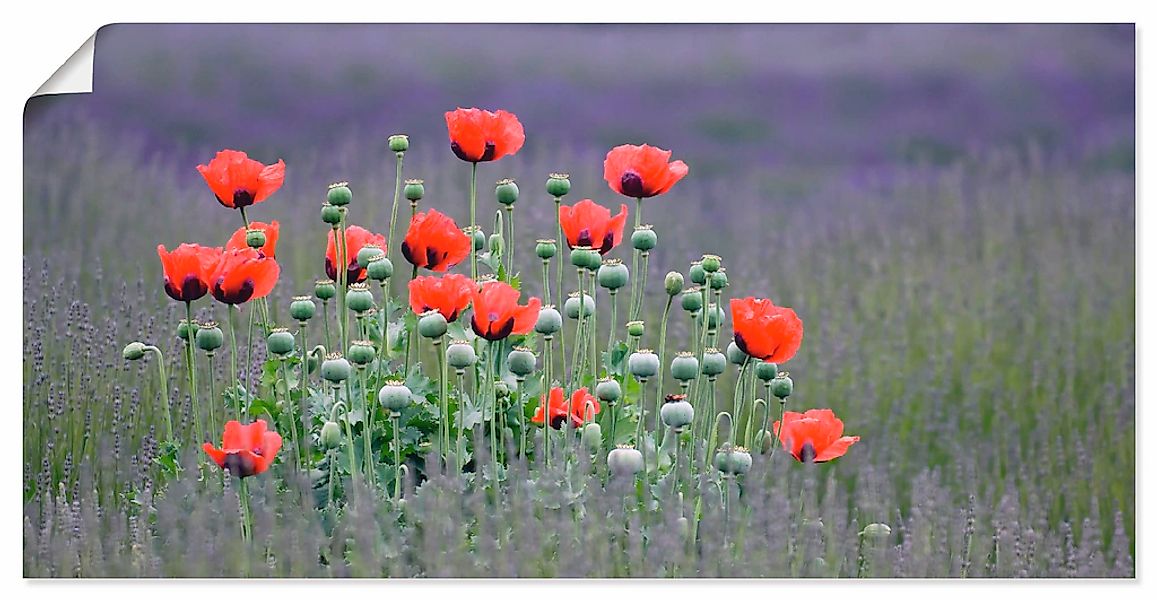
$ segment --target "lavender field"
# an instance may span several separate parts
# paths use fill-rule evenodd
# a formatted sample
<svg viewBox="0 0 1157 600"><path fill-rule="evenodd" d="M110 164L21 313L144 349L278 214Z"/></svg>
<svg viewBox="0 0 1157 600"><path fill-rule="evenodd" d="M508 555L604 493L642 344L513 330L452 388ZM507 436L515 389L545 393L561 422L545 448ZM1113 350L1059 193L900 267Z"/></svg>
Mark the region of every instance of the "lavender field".
<svg viewBox="0 0 1157 600"><path fill-rule="evenodd" d="M24 246L24 576L28 577L1134 577L1136 517L1134 30L1132 26L911 26L115 25L98 34L93 95L33 98L25 113ZM266 475L246 479L252 531L240 538L237 484L207 460L197 435L178 324L186 308L165 295L156 245L195 241L220 246L242 221L216 201L195 168L224 147L287 166L282 190L249 211L251 219L280 221L280 280L268 299L271 320L290 326L289 303L324 277L327 226L318 218L330 182L349 181L355 222L376 232L389 230L396 171L387 135L409 134L404 176L426 180L422 204L469 224L469 167L450 152L443 113L459 106L510 110L525 125L526 145L515 155L478 166L478 223L490 234L496 204L493 181L514 177L520 189L516 238L506 240L525 295L544 296L535 239L555 237L555 203L544 187L550 172L570 172L568 203L587 197L611 208L624 201L603 182L603 157L613 145L644 142L674 151L691 173L668 193L646 200L646 219L658 234L642 304L645 347L657 348L666 272L684 273L707 252L724 258L728 280L722 299L766 295L797 312L807 330L799 351L783 368L795 382L788 410L831 407L860 441L838 460L813 465L753 449L752 469L737 480L658 478L645 502L634 482L608 476L599 452L549 467L504 450L503 486L441 469L433 447L413 443L404 502L351 476L338 503L327 497L325 471L302 471L285 450ZM258 333L241 385L274 413L280 381ZM675 299L665 364L697 330ZM121 350L135 339L156 346L166 359L166 386L159 385L156 360L126 361ZM736 410L739 369L730 364L718 380L721 409ZM330 409L298 386L306 421L319 429ZM169 455L159 401L169 391L179 447ZM200 362L199 386L227 375L227 346L212 365ZM395 244L393 294L403 294L410 269ZM226 322L222 305L203 301L193 306L196 320ZM595 338L607 338L612 310L600 295ZM386 479L393 481L392 438L379 449ZM435 353L421 345L421 371L436 379ZM607 256L631 262L627 242Z"/></svg>

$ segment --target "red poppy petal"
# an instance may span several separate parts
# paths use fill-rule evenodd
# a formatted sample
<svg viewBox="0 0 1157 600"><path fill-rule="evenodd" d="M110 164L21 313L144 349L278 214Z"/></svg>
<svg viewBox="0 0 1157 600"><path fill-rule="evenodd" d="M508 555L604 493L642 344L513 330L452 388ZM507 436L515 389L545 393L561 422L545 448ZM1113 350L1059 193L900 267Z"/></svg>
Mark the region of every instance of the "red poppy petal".
<svg viewBox="0 0 1157 600"><path fill-rule="evenodd" d="M224 463L226 452L215 447L210 442L205 442L202 446L203 449L209 456L220 468L224 468Z"/></svg>
<svg viewBox="0 0 1157 600"><path fill-rule="evenodd" d="M860 440L860 436L845 436L839 438L830 444L824 449L818 453L814 460L816 463L829 461L844 455L847 451L849 447Z"/></svg>

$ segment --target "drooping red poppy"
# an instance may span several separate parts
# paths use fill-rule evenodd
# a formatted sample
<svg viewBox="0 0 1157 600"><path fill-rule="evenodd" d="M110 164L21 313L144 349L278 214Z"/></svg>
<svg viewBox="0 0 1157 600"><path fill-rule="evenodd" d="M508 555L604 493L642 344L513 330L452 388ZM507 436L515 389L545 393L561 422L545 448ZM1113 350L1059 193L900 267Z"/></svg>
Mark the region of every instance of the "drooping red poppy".
<svg viewBox="0 0 1157 600"><path fill-rule="evenodd" d="M222 205L231 208L243 208L263 201L279 189L284 181L285 163L281 160L274 164L267 165L249 158L245 152L227 149L220 151L208 165L198 165L197 169Z"/></svg>
<svg viewBox="0 0 1157 600"><path fill-rule="evenodd" d="M503 110L492 112L476 108L458 109L446 112L445 117L452 151L461 160L474 163L498 160L505 156L517 153L525 141L523 126L514 114Z"/></svg>
<svg viewBox="0 0 1157 600"><path fill-rule="evenodd" d="M488 281L473 290L472 305L473 303L472 328L476 334L490 341L502 340L513 334L524 334L530 331L535 325L541 305L539 298L531 297L526 306L519 306L520 292L506 283L499 281Z"/></svg>
<svg viewBox="0 0 1157 600"><path fill-rule="evenodd" d="M266 236L266 240L265 245L258 250L270 258L275 258L276 245L279 237L279 222L275 220L268 224L256 221L251 222L248 229L255 229L263 231ZM225 249L229 250L249 247L247 243L247 227L241 227L235 231L226 244Z"/></svg>
<svg viewBox="0 0 1157 600"><path fill-rule="evenodd" d="M747 297L730 299L730 305L733 323L734 340L739 349L751 356L768 362L781 363L788 361L795 355L801 344L803 336L803 323L791 308L775 306L770 299Z"/></svg>
<svg viewBox="0 0 1157 600"><path fill-rule="evenodd" d="M426 268L432 271L443 272L470 256L472 245L470 237L459 228L451 218L433 208L425 212L414 214L401 246L402 255L413 265Z"/></svg>
<svg viewBox="0 0 1157 600"><path fill-rule="evenodd" d="M280 273L280 267L276 261L256 250L247 247L225 251L213 272L211 290L213 297L223 303L233 305L264 297L270 293L276 284Z"/></svg>
<svg viewBox="0 0 1157 600"><path fill-rule="evenodd" d="M588 199L584 199L572 206L559 206L559 217L568 246L573 249L580 246L593 248L601 254L605 254L618 245L623 240L623 233L627 217L627 204L621 204L619 213L612 218L610 210Z"/></svg>
<svg viewBox="0 0 1157 600"><path fill-rule="evenodd" d="M567 401L564 390L560 387L553 387L550 392L548 403L545 395L540 398L539 404L532 418L532 422L536 424L543 424L545 419L544 412L544 404L549 417L550 426L555 429L561 429L564 423L569 421L572 427L579 428L585 423L585 408L588 402L592 405L591 415L599 414L601 407L598 399L585 388L578 388Z"/></svg>
<svg viewBox="0 0 1157 600"><path fill-rule="evenodd" d="M782 433L780 421L774 421L773 428L785 450L789 452L800 462L826 462L844 455L849 447L860 440L860 436L843 436L844 424L830 409L812 409L802 413L788 411L783 414Z"/></svg>
<svg viewBox="0 0 1157 600"><path fill-rule="evenodd" d="M210 442L205 442L202 447L217 465L237 477L242 478L263 473L269 468L282 444L282 437L274 431L268 431L266 421L260 420L244 425L234 419L225 424L221 449L216 448Z"/></svg>
<svg viewBox="0 0 1157 600"><path fill-rule="evenodd" d="M158 245L156 249L162 265L166 293L176 301L192 302L204 296L209 290L213 273L223 251L218 247L206 247L195 244L182 243L171 252L167 251L164 245Z"/></svg>
<svg viewBox="0 0 1157 600"><path fill-rule="evenodd" d="M451 322L455 321L461 312L469 306L476 285L471 278L458 274L447 274L440 277L428 276L419 276L409 282L409 299L411 308L416 315L435 309Z"/></svg>
<svg viewBox="0 0 1157 600"><path fill-rule="evenodd" d="M666 193L676 183L688 174L689 168L682 160L669 162L672 152L644 144L640 146L626 144L618 146L609 151L604 162L604 177L611 189L622 195L634 198L647 198Z"/></svg>
<svg viewBox="0 0 1157 600"><path fill-rule="evenodd" d="M375 245L384 250L386 246L386 238L382 235L373 233L359 226L351 225L345 229L345 252L347 260L347 275L348 283L358 283L364 281L367 276L366 269L361 267L357 260L358 252L367 245ZM338 256L335 231L331 229L328 239L325 261L325 271L328 277L336 281L338 274L336 268L338 261Z"/></svg>

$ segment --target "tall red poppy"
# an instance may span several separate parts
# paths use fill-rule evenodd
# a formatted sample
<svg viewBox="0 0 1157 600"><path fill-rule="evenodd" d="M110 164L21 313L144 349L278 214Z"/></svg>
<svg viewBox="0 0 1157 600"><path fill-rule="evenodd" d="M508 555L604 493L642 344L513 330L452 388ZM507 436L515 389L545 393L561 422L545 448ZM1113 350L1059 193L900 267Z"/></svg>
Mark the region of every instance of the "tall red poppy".
<svg viewBox="0 0 1157 600"><path fill-rule="evenodd" d="M601 407L598 399L585 388L580 388L574 391L569 401L565 397L565 391L560 387L553 387L550 392L548 401L545 395L540 397L540 401L531 421L536 424L543 424L546 418L544 412L548 413L550 426L555 429L561 429L564 422L569 421L573 427L577 428L582 426L586 417L586 412L585 408L588 402L592 405L591 414L595 415L599 414Z"/></svg>
<svg viewBox="0 0 1157 600"><path fill-rule="evenodd" d="M280 268L276 261L256 250L247 247L224 252L213 273L211 291L214 298L223 303L233 305L264 297L272 291L279 277Z"/></svg>
<svg viewBox="0 0 1157 600"><path fill-rule="evenodd" d="M789 452L800 462L825 462L843 456L849 447L860 440L860 436L843 436L844 424L830 409L812 409L802 413L788 411L783 414L782 433L780 421L774 421L773 428L785 450Z"/></svg>
<svg viewBox="0 0 1157 600"><path fill-rule="evenodd" d="M182 243L171 252L167 251L164 245L158 245L156 249L162 265L166 292L173 300L188 302L196 300L204 296L209 290L212 274L222 254L221 247L206 247L195 244Z"/></svg>
<svg viewBox="0 0 1157 600"><path fill-rule="evenodd" d="M539 298L535 297L530 298L526 306L517 305L521 295L518 290L501 281L487 281L473 291L472 302L473 306L472 327L476 334L490 341L501 340L513 334L524 334L530 331L535 325L541 305Z"/></svg>
<svg viewBox="0 0 1157 600"><path fill-rule="evenodd" d="M251 222L248 229L255 229L263 231L266 236L266 240L265 245L258 250L270 258L275 258L276 245L279 237L279 222L275 220L268 224L256 221ZM247 243L247 227L242 227L237 229L227 242L225 249L229 250L249 247Z"/></svg>
<svg viewBox="0 0 1157 600"><path fill-rule="evenodd" d="M580 246L593 248L601 254L605 254L618 245L623 240L623 232L627 217L627 204L621 204L619 213L612 218L610 210L588 199L584 199L572 206L559 206L560 221L568 246L573 249Z"/></svg>
<svg viewBox="0 0 1157 600"><path fill-rule="evenodd" d="M801 344L803 336L803 323L791 308L775 306L769 299L751 297L730 299L730 305L733 323L734 339L739 349L751 356L768 362L781 363L790 360L797 352Z"/></svg>
<svg viewBox="0 0 1157 600"><path fill-rule="evenodd" d="M432 271L443 272L470 256L472 245L470 237L459 228L451 218L436 210L431 209L423 213L417 213L413 217L401 246L402 255L413 265L426 268Z"/></svg>
<svg viewBox="0 0 1157 600"><path fill-rule="evenodd" d="M266 421L260 420L244 425L234 419L225 424L221 449L216 448L210 442L205 442L202 447L218 466L229 471L232 475L242 478L263 473L269 468L282 444L282 437L274 431L268 431Z"/></svg>
<svg viewBox="0 0 1157 600"><path fill-rule="evenodd" d="M666 193L676 183L688 174L689 168L682 160L669 162L672 152L644 144L640 146L627 144L618 146L609 151L604 162L604 177L611 189L622 195L634 198L646 198Z"/></svg>
<svg viewBox="0 0 1157 600"><path fill-rule="evenodd" d="M357 255L362 248L368 245L375 245L385 250L386 240L383 235L373 233L359 226L351 225L345 229L345 237L347 265L347 278L349 283L356 283L364 281L367 276L366 269L361 267L357 260ZM337 280L337 274L336 266L338 259L335 231L331 229L328 239L325 262L325 272L330 279Z"/></svg>
<svg viewBox="0 0 1157 600"><path fill-rule="evenodd" d="M460 312L469 307L476 284L471 278L458 274L447 274L440 277L428 276L419 276L409 282L409 299L411 308L416 315L435 309L451 322L456 320Z"/></svg>
<svg viewBox="0 0 1157 600"><path fill-rule="evenodd" d="M514 114L500 109L494 113L476 108L459 108L445 113L451 148L455 155L461 160L474 163L498 160L503 157L517 153L525 141L524 131L522 125Z"/></svg>
<svg viewBox="0 0 1157 600"><path fill-rule="evenodd" d="M220 151L208 165L198 165L197 169L203 177L221 204L230 208L241 208L264 201L281 187L284 179L285 163L281 160L274 164L267 165L249 158L245 152L226 149Z"/></svg>

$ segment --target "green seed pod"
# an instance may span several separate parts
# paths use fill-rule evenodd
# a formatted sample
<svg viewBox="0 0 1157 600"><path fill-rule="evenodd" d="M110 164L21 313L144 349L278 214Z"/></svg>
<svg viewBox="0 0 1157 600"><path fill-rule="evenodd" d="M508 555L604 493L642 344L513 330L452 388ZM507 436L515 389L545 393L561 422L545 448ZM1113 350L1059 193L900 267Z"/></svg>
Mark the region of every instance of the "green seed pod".
<svg viewBox="0 0 1157 600"><path fill-rule="evenodd" d="M571 319L579 319L580 303L579 292L572 292L566 301L564 307L564 311L567 317ZM593 298L589 295L583 293L581 301L582 311L584 318L589 317L594 314L596 306Z"/></svg>
<svg viewBox="0 0 1157 600"><path fill-rule="evenodd" d="M519 190L514 179L504 179L497 182L495 192L497 202L503 205L510 206L518 200Z"/></svg>
<svg viewBox="0 0 1157 600"><path fill-rule="evenodd" d="M372 341L368 340L353 340L347 354L349 361L359 367L364 367L372 363L376 356L377 352Z"/></svg>
<svg viewBox="0 0 1157 600"><path fill-rule="evenodd" d="M260 229L248 229L246 232L246 243L249 248L259 249L265 246L267 240L265 231Z"/></svg>
<svg viewBox="0 0 1157 600"><path fill-rule="evenodd" d="M619 476L632 476L640 472L643 468L643 458L641 453L636 449L627 445L620 445L608 453L607 464L610 471Z"/></svg>
<svg viewBox="0 0 1157 600"><path fill-rule="evenodd" d="M140 342L134 341L125 346L122 353L125 360L134 361L142 359L145 353L145 345Z"/></svg>
<svg viewBox="0 0 1157 600"><path fill-rule="evenodd" d="M388 139L388 146L390 150L395 153L403 153L408 150L409 146L408 136L403 134L390 135Z"/></svg>
<svg viewBox="0 0 1157 600"><path fill-rule="evenodd" d="M685 281L683 275L676 271L669 271L665 277L664 282L665 291L670 296L678 295L683 289Z"/></svg>
<svg viewBox="0 0 1157 600"><path fill-rule="evenodd" d="M612 378L603 378L597 384L595 390L595 396L601 401L607 402L609 404L613 404L622 398L622 391L621 386L618 381Z"/></svg>
<svg viewBox="0 0 1157 600"><path fill-rule="evenodd" d="M587 451L592 453L596 453L601 449L602 441L602 436L601 427L598 423L590 422L583 427L582 434L582 442Z"/></svg>
<svg viewBox="0 0 1157 600"><path fill-rule="evenodd" d="M738 475L743 475L750 471L752 464L752 457L746 448L738 447L733 450L731 457L731 465L734 473Z"/></svg>
<svg viewBox="0 0 1157 600"><path fill-rule="evenodd" d="M671 362L671 374L674 379L682 382L694 380L699 374L699 363L697 358L690 352L679 352Z"/></svg>
<svg viewBox="0 0 1157 600"><path fill-rule="evenodd" d="M323 426L320 433L320 441L323 446L328 449L333 449L337 448L341 445L342 439L341 429L338 423L333 421L327 421Z"/></svg>
<svg viewBox="0 0 1157 600"><path fill-rule="evenodd" d="M570 257L572 265L579 268L586 268L589 263L589 254L594 251L589 246L576 246L571 251Z"/></svg>
<svg viewBox="0 0 1157 600"><path fill-rule="evenodd" d="M528 348L522 347L516 347L508 354L507 361L507 365L511 373L518 377L525 377L533 373L536 367L536 357Z"/></svg>
<svg viewBox="0 0 1157 600"><path fill-rule="evenodd" d="M666 426L679 430L691 424L694 418L694 409L690 403L686 401L686 396L682 394L673 394L666 397L664 403L660 409L660 415L661 419Z"/></svg>
<svg viewBox="0 0 1157 600"><path fill-rule="evenodd" d="M402 381L392 380L387 382L385 386L380 389L378 397L379 402L384 409L392 413L400 413L405 407L409 405L412 399L412 392Z"/></svg>
<svg viewBox="0 0 1157 600"><path fill-rule="evenodd" d="M348 379L351 373L351 364L344 358L342 354L337 352L327 355L320 368L322 378L333 384L337 384Z"/></svg>
<svg viewBox="0 0 1157 600"><path fill-rule="evenodd" d="M774 440L774 436L770 430L762 429L755 435L755 447L760 453L765 455L770 453L773 447Z"/></svg>
<svg viewBox="0 0 1157 600"><path fill-rule="evenodd" d="M637 338L642 337L645 332L645 325L644 321L629 321L626 325L627 332L630 337Z"/></svg>
<svg viewBox="0 0 1157 600"><path fill-rule="evenodd" d="M737 344L734 342L729 343L726 349L726 355L729 362L735 365L743 365L751 359L747 354L740 350Z"/></svg>
<svg viewBox="0 0 1157 600"><path fill-rule="evenodd" d="M472 344L466 340L453 340L448 346L446 350L446 357L448 365L457 370L463 370L474 365L477 360L477 356Z"/></svg>
<svg viewBox="0 0 1157 600"><path fill-rule="evenodd" d="M352 202L352 192L348 186L348 182L339 182L330 185L327 194L327 202L337 207L346 206Z"/></svg>
<svg viewBox="0 0 1157 600"><path fill-rule="evenodd" d="M448 323L445 317L439 311L430 311L425 313L419 318L417 326L419 334L426 338L431 339L439 338L445 334L448 328Z"/></svg>
<svg viewBox="0 0 1157 600"><path fill-rule="evenodd" d="M631 236L632 247L638 251L647 252L655 248L657 244L657 235L653 230L651 225L642 225L636 227Z"/></svg>
<svg viewBox="0 0 1157 600"><path fill-rule="evenodd" d="M380 254L371 258L366 266L367 274L368 278L375 281L384 281L392 277L394 271L394 267L391 260L384 254Z"/></svg>
<svg viewBox="0 0 1157 600"><path fill-rule="evenodd" d="M332 280L326 279L324 280L318 280L315 284L315 288L314 290L315 296L324 301L334 298L336 295L336 283Z"/></svg>
<svg viewBox="0 0 1157 600"><path fill-rule="evenodd" d="M600 286L609 290L617 290L625 286L629 281L629 268L616 258L603 261L597 272L597 281Z"/></svg>
<svg viewBox="0 0 1157 600"><path fill-rule="evenodd" d="M295 343L294 336L285 328L274 328L267 338L267 350L272 354L283 357L292 353L295 349Z"/></svg>
<svg viewBox="0 0 1157 600"><path fill-rule="evenodd" d="M504 399L512 396L513 391L516 386L512 385L504 379L501 379L494 382L494 391L499 399Z"/></svg>
<svg viewBox="0 0 1157 600"><path fill-rule="evenodd" d="M628 366L629 370L636 378L643 379L652 377L657 374L659 367L659 358L651 351L647 349L642 349L631 354L628 358Z"/></svg>
<svg viewBox="0 0 1157 600"><path fill-rule="evenodd" d="M690 312L700 311L703 307L702 294L699 287L692 287L683 292L680 299L681 306L685 311Z"/></svg>
<svg viewBox="0 0 1157 600"><path fill-rule="evenodd" d="M327 202L322 205L321 216L322 221L336 228L341 221L342 216L341 211L338 207Z"/></svg>
<svg viewBox="0 0 1157 600"><path fill-rule="evenodd" d="M569 175L565 173L551 173L546 183L546 190L548 194L555 198L560 198L566 195L570 192L571 186L569 179Z"/></svg>
<svg viewBox="0 0 1157 600"><path fill-rule="evenodd" d="M346 301L347 307L351 310L359 313L363 313L373 308L374 304L373 294L364 283L355 283L350 284L346 296Z"/></svg>
<svg viewBox="0 0 1157 600"><path fill-rule="evenodd" d="M698 285L705 285L707 281L707 274L700 261L693 261L689 270L690 278L693 284Z"/></svg>
<svg viewBox="0 0 1157 600"><path fill-rule="evenodd" d="M541 308L535 325L535 331L540 334L545 335L552 335L561 330L563 326L562 315L551 305L546 305ZM577 312L577 299L575 311Z"/></svg>
<svg viewBox="0 0 1157 600"><path fill-rule="evenodd" d="M187 319L181 319L178 323L176 330L176 334L178 338L183 340L188 341L190 332L189 323Z"/></svg>
<svg viewBox="0 0 1157 600"><path fill-rule="evenodd" d="M708 325L709 331L717 329L725 320L725 314L723 309L714 303L710 303L707 313L708 319Z"/></svg>
<svg viewBox="0 0 1157 600"><path fill-rule="evenodd" d="M422 199L424 195L424 181L421 179L409 179L405 181L404 188L404 195L406 199L413 203Z"/></svg>
<svg viewBox="0 0 1157 600"><path fill-rule="evenodd" d="M860 535L873 541L878 541L887 540L891 534L891 528L887 524L881 523L873 523L866 526L860 533Z"/></svg>
<svg viewBox="0 0 1157 600"><path fill-rule="evenodd" d="M195 342L198 348L206 352L214 352L223 345L223 333L219 326L214 322L210 321L202 324L198 329L195 338Z"/></svg>
<svg viewBox="0 0 1157 600"><path fill-rule="evenodd" d="M720 290L726 288L728 285L728 280L725 269L721 269L710 274L709 279L710 286L712 290Z"/></svg>
<svg viewBox="0 0 1157 600"><path fill-rule="evenodd" d="M758 379L764 382L770 381L774 379L778 376L778 365L771 362L761 361L756 363L755 368L755 373Z"/></svg>
<svg viewBox="0 0 1157 600"><path fill-rule="evenodd" d="M358 251L356 258L358 265L363 268L367 267L370 261L375 257L384 255L383 250L378 246L371 244L367 244Z"/></svg>
<svg viewBox="0 0 1157 600"><path fill-rule="evenodd" d="M476 251L481 251L486 247L487 239L480 226L468 226L463 228L463 232L469 236L472 240L474 249Z"/></svg>
<svg viewBox="0 0 1157 600"><path fill-rule="evenodd" d="M723 373L726 367L727 361L725 355L714 348L708 348L703 352L702 370L703 374L709 377L715 377Z"/></svg>
<svg viewBox="0 0 1157 600"><path fill-rule="evenodd" d="M312 300L309 296L294 296L290 306L290 314L293 319L302 322L312 319L315 315L316 307Z"/></svg>
<svg viewBox="0 0 1157 600"><path fill-rule="evenodd" d="M598 271L597 270L601 267L602 261L601 255L595 250L592 249L586 253L586 263L585 268L593 273Z"/></svg>
<svg viewBox="0 0 1157 600"><path fill-rule="evenodd" d="M557 252L557 244L555 240L551 239L538 239L536 243L535 251L537 256L542 260L546 261L554 257Z"/></svg>
<svg viewBox="0 0 1157 600"><path fill-rule="evenodd" d="M773 395L780 399L785 399L791 395L793 391L793 381L786 373L782 373L772 380L771 390Z"/></svg>
<svg viewBox="0 0 1157 600"><path fill-rule="evenodd" d="M722 259L718 255L706 254L701 259L700 264L706 273L711 273L716 272L722 267Z"/></svg>

